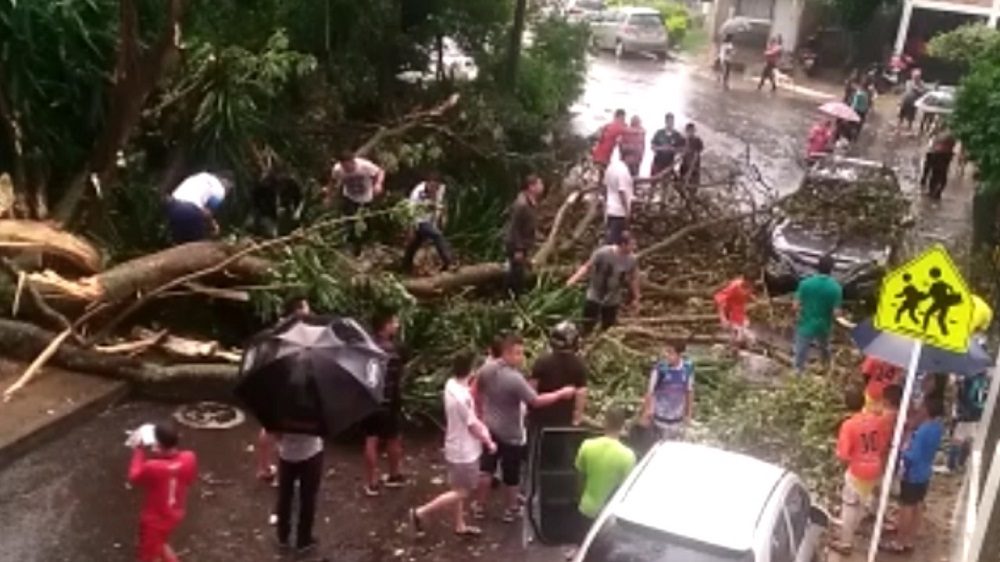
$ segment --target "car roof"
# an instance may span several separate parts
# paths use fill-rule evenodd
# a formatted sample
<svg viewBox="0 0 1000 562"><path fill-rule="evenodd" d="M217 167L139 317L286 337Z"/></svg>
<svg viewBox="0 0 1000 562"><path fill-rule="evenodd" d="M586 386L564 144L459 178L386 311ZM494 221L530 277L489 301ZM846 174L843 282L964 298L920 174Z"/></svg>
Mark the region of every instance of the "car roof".
<svg viewBox="0 0 1000 562"><path fill-rule="evenodd" d="M753 548L755 531L773 493L787 473L783 468L748 456L702 445L667 441L653 449L612 509L614 516L663 532L732 550L744 551Z"/></svg>
<svg viewBox="0 0 1000 562"><path fill-rule="evenodd" d="M615 11L624 13L628 15L637 15L650 14L659 16L660 12L656 9L644 7L617 7L612 9Z"/></svg>

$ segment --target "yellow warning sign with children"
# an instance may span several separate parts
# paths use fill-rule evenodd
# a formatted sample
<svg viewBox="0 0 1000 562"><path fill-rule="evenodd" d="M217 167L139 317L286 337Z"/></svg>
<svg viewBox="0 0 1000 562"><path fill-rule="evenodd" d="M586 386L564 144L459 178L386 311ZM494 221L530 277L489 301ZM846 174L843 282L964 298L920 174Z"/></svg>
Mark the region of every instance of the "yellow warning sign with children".
<svg viewBox="0 0 1000 562"><path fill-rule="evenodd" d="M974 302L972 294L948 253L942 246L937 245L900 267L888 273L883 280L875 320L876 328L921 340L928 345L960 353L966 353L971 332L974 307Z"/></svg>

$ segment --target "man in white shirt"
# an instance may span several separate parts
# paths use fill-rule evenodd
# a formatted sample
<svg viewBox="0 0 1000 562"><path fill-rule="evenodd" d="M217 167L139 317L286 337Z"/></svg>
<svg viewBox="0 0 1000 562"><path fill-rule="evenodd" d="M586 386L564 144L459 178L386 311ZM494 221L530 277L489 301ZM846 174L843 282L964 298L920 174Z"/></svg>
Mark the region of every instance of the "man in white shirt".
<svg viewBox="0 0 1000 562"><path fill-rule="evenodd" d="M486 427L477 416L469 384L473 371L474 357L469 353L460 353L453 362L453 377L447 381L444 391L444 402L447 421L444 450L450 489L424 505L409 510L409 521L415 535L423 536L425 518L431 514L450 507L454 509L454 532L461 536L477 536L481 534L481 529L465 524L465 501L476 486L479 476L479 460L484 446L489 453L496 452L496 447Z"/></svg>
<svg viewBox="0 0 1000 562"><path fill-rule="evenodd" d="M411 272L415 255L419 248L425 241L430 240L434 246L445 270L449 269L452 264L452 255L449 247L441 231L445 220L445 185L441 183L440 176L436 173L432 172L419 184L412 191L409 200L410 205L414 213L414 221L415 225L403 257L403 271L407 273Z"/></svg>
<svg viewBox="0 0 1000 562"><path fill-rule="evenodd" d="M167 203L167 219L172 240L176 244L198 241L206 239L219 232L219 227L214 217L214 213L219 207L234 184L232 174L227 172L216 173L200 172L186 178L172 192Z"/></svg>
<svg viewBox="0 0 1000 562"><path fill-rule="evenodd" d="M343 199L342 213L346 217L354 217L371 204L374 199L382 194L385 175L384 170L369 160L357 156L349 150L342 153L331 171L330 184L324 188L325 201L328 205L332 201L334 188L340 186ZM348 239L353 245L355 253L360 253L360 240L358 234L358 224L352 224L347 227ZM363 225L360 230L365 230Z"/></svg>
<svg viewBox="0 0 1000 562"><path fill-rule="evenodd" d="M637 166L639 155L633 151L621 150L621 159L611 162L605 172L604 181L605 190L606 244L616 244L620 241L621 235L628 227L632 206L635 196L634 188L635 180L630 171L630 166Z"/></svg>

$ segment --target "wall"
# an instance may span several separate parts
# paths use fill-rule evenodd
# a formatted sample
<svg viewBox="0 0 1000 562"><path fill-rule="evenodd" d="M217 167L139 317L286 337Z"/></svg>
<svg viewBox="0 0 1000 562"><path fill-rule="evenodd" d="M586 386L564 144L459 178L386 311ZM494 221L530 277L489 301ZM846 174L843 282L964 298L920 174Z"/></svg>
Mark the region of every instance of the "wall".
<svg viewBox="0 0 1000 562"><path fill-rule="evenodd" d="M772 36L781 34L786 52L792 52L797 48L799 37L799 26L804 4L804 0L777 0L774 7L774 15L771 33Z"/></svg>

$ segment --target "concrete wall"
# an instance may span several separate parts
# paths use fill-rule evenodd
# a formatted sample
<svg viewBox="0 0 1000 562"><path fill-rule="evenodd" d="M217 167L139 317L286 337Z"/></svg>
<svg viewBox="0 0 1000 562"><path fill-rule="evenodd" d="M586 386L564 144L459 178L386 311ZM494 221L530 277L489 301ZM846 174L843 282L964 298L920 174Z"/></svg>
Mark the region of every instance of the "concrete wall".
<svg viewBox="0 0 1000 562"><path fill-rule="evenodd" d="M799 43L799 31L801 18L804 4L804 0L777 0L774 7L774 15L771 33L772 36L781 34L786 52L791 52L795 50Z"/></svg>

